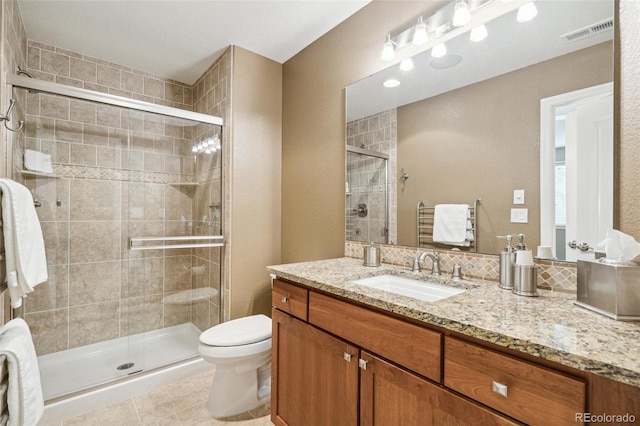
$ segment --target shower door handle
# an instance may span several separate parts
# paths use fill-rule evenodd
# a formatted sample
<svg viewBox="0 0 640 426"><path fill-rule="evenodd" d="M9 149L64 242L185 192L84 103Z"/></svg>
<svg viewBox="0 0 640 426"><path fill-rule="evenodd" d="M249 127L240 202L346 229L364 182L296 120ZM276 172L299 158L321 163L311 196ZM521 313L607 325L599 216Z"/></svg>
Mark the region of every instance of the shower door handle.
<svg viewBox="0 0 640 426"><path fill-rule="evenodd" d="M195 248L218 247L224 247L224 236L220 235L216 235L214 236L180 236L158 237L131 237L129 245L130 250L157 250L172 249ZM177 244L166 244L144 245L145 242L180 242Z"/></svg>

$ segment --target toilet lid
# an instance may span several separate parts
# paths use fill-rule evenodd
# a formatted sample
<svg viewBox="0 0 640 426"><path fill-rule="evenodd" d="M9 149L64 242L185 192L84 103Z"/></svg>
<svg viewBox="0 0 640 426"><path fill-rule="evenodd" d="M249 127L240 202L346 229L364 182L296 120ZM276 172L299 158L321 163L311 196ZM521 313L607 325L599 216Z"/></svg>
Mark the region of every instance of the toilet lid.
<svg viewBox="0 0 640 426"><path fill-rule="evenodd" d="M206 345L215 346L236 346L254 343L265 340L271 337L271 319L263 314L240 318L214 326L202 333L199 338L200 342Z"/></svg>

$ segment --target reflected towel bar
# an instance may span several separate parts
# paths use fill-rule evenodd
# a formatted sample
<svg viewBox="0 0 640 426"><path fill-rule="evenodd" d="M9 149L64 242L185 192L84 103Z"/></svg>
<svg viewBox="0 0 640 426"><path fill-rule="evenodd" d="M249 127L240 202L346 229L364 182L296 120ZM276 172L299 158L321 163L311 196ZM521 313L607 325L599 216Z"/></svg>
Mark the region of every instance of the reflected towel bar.
<svg viewBox="0 0 640 426"><path fill-rule="evenodd" d="M215 236L181 236L159 237L131 237L129 245L130 250L151 250L174 249L196 248L219 247L224 247L224 236L217 235ZM200 241L198 242L192 242L184 244L169 244L147 245L143 245L144 242L153 242L155 241L160 242L183 241Z"/></svg>

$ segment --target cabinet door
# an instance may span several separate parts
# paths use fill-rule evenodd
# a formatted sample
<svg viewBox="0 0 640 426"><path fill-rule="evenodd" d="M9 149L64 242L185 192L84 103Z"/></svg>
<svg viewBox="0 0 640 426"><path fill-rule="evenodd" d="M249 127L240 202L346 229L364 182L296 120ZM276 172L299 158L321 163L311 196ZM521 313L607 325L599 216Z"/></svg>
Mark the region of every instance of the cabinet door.
<svg viewBox="0 0 640 426"><path fill-rule="evenodd" d="M515 425L516 423L500 415L454 394L441 387L391 364L369 353L362 351L361 358L366 364L361 371L361 392L360 399L361 413L360 426L405 426L434 425L438 426L451 425Z"/></svg>
<svg viewBox="0 0 640 426"><path fill-rule="evenodd" d="M271 419L277 425L302 426L322 426L357 425L358 403L358 349L307 324L273 308L272 313L273 332L272 337L272 409Z"/></svg>

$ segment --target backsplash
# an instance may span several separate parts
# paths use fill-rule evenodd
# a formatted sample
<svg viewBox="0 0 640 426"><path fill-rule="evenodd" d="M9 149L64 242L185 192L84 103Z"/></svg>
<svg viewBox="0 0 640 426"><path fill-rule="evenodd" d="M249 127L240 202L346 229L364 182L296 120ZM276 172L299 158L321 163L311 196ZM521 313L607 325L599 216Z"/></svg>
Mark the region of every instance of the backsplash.
<svg viewBox="0 0 640 426"><path fill-rule="evenodd" d="M499 281L499 259L497 255L482 254L437 250L440 256L440 265L442 274L451 274L454 264L462 265L462 272L464 277L496 282ZM576 265L572 263L543 260L534 260L538 266L538 288L569 293L577 293L577 274ZM425 250L421 248L391 245L381 245L381 262L411 268L413 259ZM368 246L368 243L345 241L345 257L363 259L363 247Z"/></svg>

